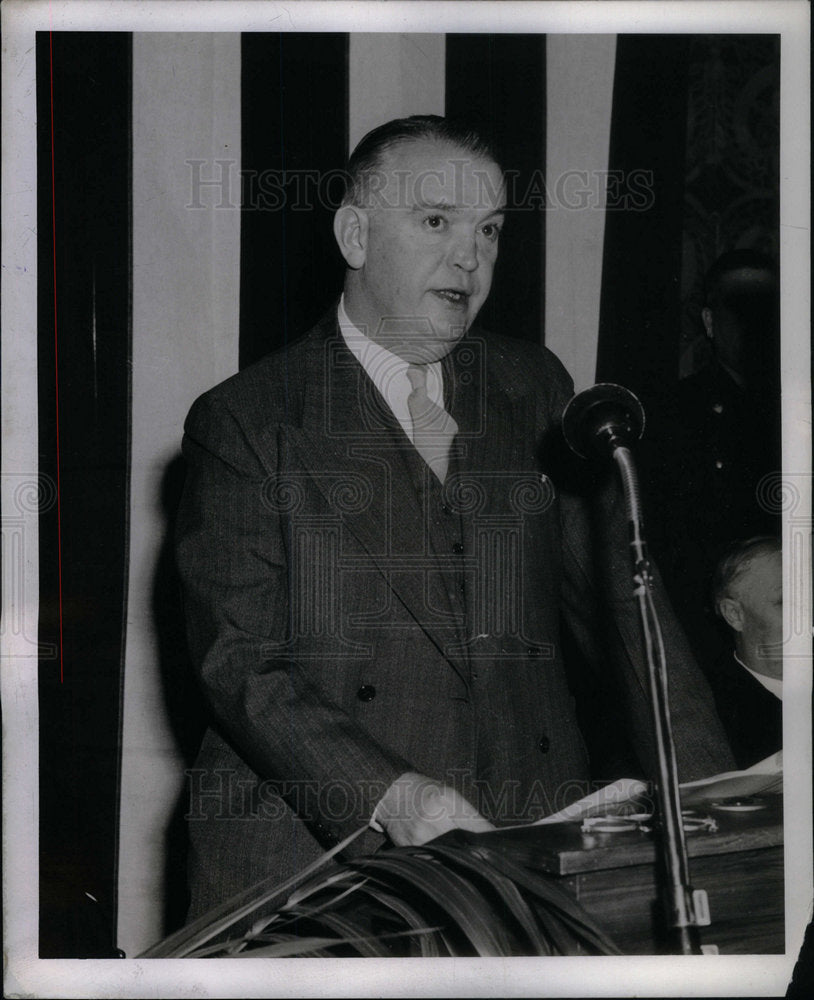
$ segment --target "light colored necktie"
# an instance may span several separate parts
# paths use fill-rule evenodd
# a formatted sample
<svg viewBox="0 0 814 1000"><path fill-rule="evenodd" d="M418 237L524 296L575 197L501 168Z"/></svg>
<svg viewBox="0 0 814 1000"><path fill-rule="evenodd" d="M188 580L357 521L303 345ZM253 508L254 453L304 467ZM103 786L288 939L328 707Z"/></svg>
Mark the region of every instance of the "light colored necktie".
<svg viewBox="0 0 814 1000"><path fill-rule="evenodd" d="M430 400L427 393L426 384L427 373L425 365L409 365L406 372L412 386L412 391L408 397L407 402L413 425L413 442L416 449L442 484L447 474L451 442L458 430L455 420L448 412Z"/></svg>

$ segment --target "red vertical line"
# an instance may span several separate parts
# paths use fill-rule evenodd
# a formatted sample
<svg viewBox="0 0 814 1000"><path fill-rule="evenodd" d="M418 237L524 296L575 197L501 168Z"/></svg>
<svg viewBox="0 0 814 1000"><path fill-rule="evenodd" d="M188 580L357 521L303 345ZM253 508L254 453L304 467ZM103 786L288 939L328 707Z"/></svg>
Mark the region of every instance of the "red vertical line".
<svg viewBox="0 0 814 1000"><path fill-rule="evenodd" d="M58 565L58 594L60 683L64 683L63 610L62 577L61 515L59 410L58 342L57 327L57 275L56 252L55 169L53 70L53 33L49 30L50 82L50 114L51 160L52 210L52 245L53 267L54 313L55 399L56 453L57 543Z"/></svg>

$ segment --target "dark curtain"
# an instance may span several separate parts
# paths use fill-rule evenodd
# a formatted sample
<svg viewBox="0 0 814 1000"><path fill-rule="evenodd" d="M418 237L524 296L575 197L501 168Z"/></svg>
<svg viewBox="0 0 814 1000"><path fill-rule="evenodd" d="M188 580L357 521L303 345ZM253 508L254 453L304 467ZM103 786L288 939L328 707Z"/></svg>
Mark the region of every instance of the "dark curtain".
<svg viewBox="0 0 814 1000"><path fill-rule="evenodd" d="M240 357L241 368L308 330L338 297L342 289L344 263L334 240L331 221L342 195L341 175L347 158L347 65L348 35L339 33L245 34L242 38L242 160L243 194L241 221Z"/></svg>
<svg viewBox="0 0 814 1000"><path fill-rule="evenodd" d="M130 380L130 229L131 35L126 33L39 33L37 37L38 241L38 396L39 470L58 485L58 502L39 517L40 640L57 648L57 658L43 658L39 665L40 957L111 957L115 954L120 707L127 571Z"/></svg>
<svg viewBox="0 0 814 1000"><path fill-rule="evenodd" d="M677 381L680 322L680 288L685 147L687 112L687 65L688 39L684 36L618 36L608 170L612 176L618 171L631 195L615 210L608 210L606 222L596 381L617 382L650 399L648 389Z"/></svg>
<svg viewBox="0 0 814 1000"><path fill-rule="evenodd" d="M480 314L480 323L487 329L539 342L543 340L545 253L545 136L546 130L545 35L448 34L446 44L446 114L451 116L471 118L491 136L499 151L504 169L509 171L507 224L503 233L491 293Z"/></svg>

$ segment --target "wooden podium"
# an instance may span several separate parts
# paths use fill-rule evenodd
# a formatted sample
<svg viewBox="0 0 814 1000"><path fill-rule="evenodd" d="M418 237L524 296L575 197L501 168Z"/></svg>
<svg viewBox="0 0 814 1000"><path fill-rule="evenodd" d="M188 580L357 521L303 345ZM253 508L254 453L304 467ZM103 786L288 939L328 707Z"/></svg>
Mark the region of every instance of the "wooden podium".
<svg viewBox="0 0 814 1000"><path fill-rule="evenodd" d="M699 931L703 946L716 946L720 954L746 954L781 953L785 950L782 801L781 796L769 796L737 804L734 800L705 804L693 810L694 816L714 822L715 829L685 830L692 888L707 891L711 923ZM527 866L558 876L625 954L658 954L668 950L664 944L658 899L657 852L653 833L634 828L620 832L582 831L579 821L512 829L482 835L496 849Z"/></svg>

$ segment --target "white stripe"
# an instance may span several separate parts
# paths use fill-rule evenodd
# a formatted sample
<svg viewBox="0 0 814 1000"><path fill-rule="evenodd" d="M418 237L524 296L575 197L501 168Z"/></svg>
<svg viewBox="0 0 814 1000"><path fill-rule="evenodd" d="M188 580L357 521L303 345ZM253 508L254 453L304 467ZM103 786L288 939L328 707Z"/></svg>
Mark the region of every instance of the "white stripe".
<svg viewBox="0 0 814 1000"><path fill-rule="evenodd" d="M168 819L182 789L184 764L167 717L152 607L154 575L168 525L161 503L162 479L170 462L178 456L184 417L195 396L237 370L239 302L240 39L237 34L134 34L133 45L133 382L129 603L125 659L118 944L131 956L163 936L165 836ZM224 178L224 186L199 185L200 181Z"/></svg>
<svg viewBox="0 0 814 1000"><path fill-rule="evenodd" d="M3 712L3 859L4 953L9 956L10 970L3 983L9 993L15 991L15 975L22 971L21 959L36 956L38 947L38 834L39 830L37 648L38 596L38 518L24 498L28 483L36 484L38 477L37 352L37 285L36 120L35 39L22 22L10 25L4 16L3 32L2 91L3 148L2 167L2 461L3 607L0 635L0 675ZM55 659L39 669L59 673L59 662Z"/></svg>
<svg viewBox="0 0 814 1000"><path fill-rule="evenodd" d="M441 34L354 33L350 35L349 52L349 143L351 151L369 130L391 119L417 114L445 114L445 36Z"/></svg>
<svg viewBox="0 0 814 1000"><path fill-rule="evenodd" d="M605 189L602 172L607 170L616 41L616 35L548 35L547 40L547 95L546 186L551 205L546 214L545 342L562 361L574 379L577 392L595 382L605 220ZM577 173L587 171L587 184Z"/></svg>
<svg viewBox="0 0 814 1000"><path fill-rule="evenodd" d="M811 218L810 51L810 6L806 5L807 23L785 29L781 41L780 185L780 232L782 425L783 483L774 495L783 497L784 686L783 729L786 793L784 800L786 843L786 949L794 956L801 945L806 921L811 920L812 880L812 722L811 718L812 652L812 569L811 334L810 222Z"/></svg>

